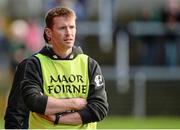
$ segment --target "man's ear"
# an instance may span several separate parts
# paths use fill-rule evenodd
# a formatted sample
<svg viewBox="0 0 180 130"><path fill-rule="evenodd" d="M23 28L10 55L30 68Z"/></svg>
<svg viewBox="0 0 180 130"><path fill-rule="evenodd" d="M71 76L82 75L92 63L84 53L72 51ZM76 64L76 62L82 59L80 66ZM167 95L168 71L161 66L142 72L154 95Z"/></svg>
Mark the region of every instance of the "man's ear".
<svg viewBox="0 0 180 130"><path fill-rule="evenodd" d="M47 39L51 39L52 34L51 29L46 27L44 30L46 34L46 36L49 38Z"/></svg>

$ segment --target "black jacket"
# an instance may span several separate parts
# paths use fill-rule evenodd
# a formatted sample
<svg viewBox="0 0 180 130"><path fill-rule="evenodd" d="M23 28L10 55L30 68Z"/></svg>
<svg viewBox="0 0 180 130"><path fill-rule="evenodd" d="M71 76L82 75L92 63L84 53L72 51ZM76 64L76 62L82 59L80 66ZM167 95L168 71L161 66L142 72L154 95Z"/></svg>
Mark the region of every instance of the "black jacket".
<svg viewBox="0 0 180 130"><path fill-rule="evenodd" d="M43 94L42 83L42 75L40 63L38 59L34 55L29 58L26 59L19 64L16 71L14 78L13 84L9 95L7 108L6 111L4 119L5 119L5 128L8 129L17 128L15 129L24 128L28 128L28 115L29 111L31 111L39 113L44 114L47 102L48 97L40 94L41 91ZM90 84L88 96L87 101L88 102L87 107L80 111L79 112L80 115L84 124L101 120L107 115L108 109L107 97L105 89L105 83L104 78L100 86L96 84L98 82L94 80L97 75L102 75L102 73L100 67L96 61L89 57L88 58L88 64ZM55 54L50 47L46 46L38 53L40 53L49 57L56 60L62 59L56 55ZM75 47L74 46L72 53L65 59L70 59L75 57L79 54L82 53L79 48Z"/></svg>

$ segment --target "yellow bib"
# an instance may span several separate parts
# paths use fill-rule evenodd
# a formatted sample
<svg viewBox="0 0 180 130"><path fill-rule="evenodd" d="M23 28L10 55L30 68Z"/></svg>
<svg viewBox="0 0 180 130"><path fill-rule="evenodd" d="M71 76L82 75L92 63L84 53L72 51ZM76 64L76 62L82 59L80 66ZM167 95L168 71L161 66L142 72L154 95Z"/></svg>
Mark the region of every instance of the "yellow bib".
<svg viewBox="0 0 180 130"><path fill-rule="evenodd" d="M48 57L41 54L38 54L35 56L39 59L41 66L43 81L43 85L44 95L45 95L57 98L73 98L80 97L86 99L87 99L89 88L88 64L88 56L83 54L79 54L78 56L71 60L54 60ZM30 112L30 116L29 125L30 128L35 128L37 129L42 128L53 129L51 128L62 129L96 129L96 121L95 123L91 123L84 125L64 125L62 124L54 125L54 123L42 118L42 116L36 113L32 112Z"/></svg>

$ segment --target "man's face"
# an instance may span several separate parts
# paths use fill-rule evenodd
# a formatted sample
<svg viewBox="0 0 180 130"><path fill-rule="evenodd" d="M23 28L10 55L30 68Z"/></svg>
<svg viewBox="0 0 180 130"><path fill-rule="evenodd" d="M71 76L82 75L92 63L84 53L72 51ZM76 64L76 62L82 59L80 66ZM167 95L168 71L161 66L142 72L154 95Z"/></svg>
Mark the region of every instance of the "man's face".
<svg viewBox="0 0 180 130"><path fill-rule="evenodd" d="M50 34L49 32L51 40L52 41L50 41L53 46L53 47L64 49L69 49L73 47L75 40L76 31L76 27L75 18L73 17L55 17L53 20L53 25L51 29L50 30Z"/></svg>

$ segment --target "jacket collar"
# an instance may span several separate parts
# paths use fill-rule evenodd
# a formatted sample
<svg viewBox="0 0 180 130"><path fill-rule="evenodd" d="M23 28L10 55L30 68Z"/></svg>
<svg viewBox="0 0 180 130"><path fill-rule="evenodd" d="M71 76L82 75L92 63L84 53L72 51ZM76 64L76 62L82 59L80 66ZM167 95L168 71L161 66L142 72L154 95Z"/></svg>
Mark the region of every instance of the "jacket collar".
<svg viewBox="0 0 180 130"><path fill-rule="evenodd" d="M51 49L53 48L47 45L46 45L41 49L40 53L49 57L54 60L71 60L75 58L78 54L83 54L83 52L80 46L74 46L72 51L66 58L62 58L55 54L53 50Z"/></svg>

